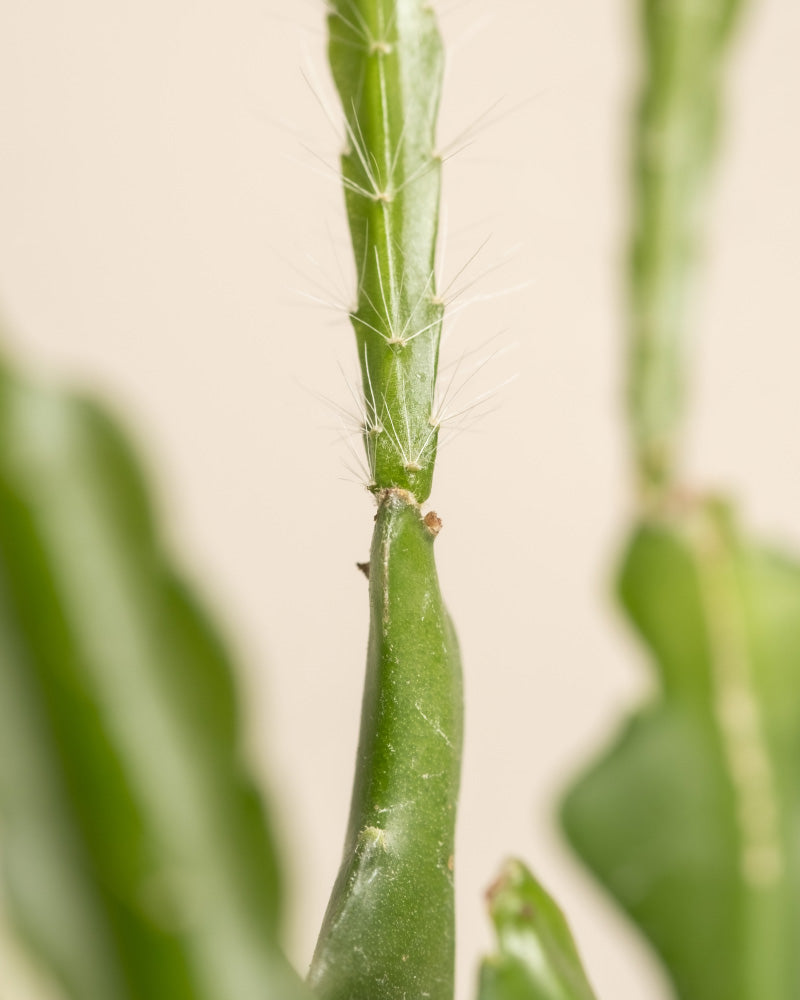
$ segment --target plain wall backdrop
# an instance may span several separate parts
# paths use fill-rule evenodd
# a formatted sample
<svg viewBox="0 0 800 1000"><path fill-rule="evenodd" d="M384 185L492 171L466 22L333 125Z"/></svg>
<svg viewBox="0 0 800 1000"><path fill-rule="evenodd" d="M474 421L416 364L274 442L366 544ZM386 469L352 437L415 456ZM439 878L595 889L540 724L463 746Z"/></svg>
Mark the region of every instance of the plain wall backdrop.
<svg viewBox="0 0 800 1000"><path fill-rule="evenodd" d="M281 809L281 829L293 891L291 953L301 967L307 963L339 860L348 806L359 712L367 621L366 583L353 564L368 552L373 503L346 468L353 461L324 395L347 407L356 367L354 339L344 316L302 297L349 298L353 290L342 199L335 175L338 139L313 91L334 104L324 59L324 3L268 0L5 1L0 4L0 304L17 356L43 375L92 385L126 418L147 458L176 550L212 604L240 655L252 757ZM460 312L443 345L445 364L475 349L460 368L494 355L464 390L464 402L512 377L488 412L441 451L432 502L445 524L437 546L443 588L460 633L466 676L466 746L457 865L460 1000L472 995L475 961L490 942L482 895L503 856L519 853L558 897L572 923L599 996L619 1000L663 1000L669 993L646 949L569 855L555 827L552 806L568 778L612 733L623 713L649 690L649 667L611 606L609 581L631 508L620 397L628 117L636 75L634 0L441 1L441 24L450 55L439 131L443 144L466 145L445 167L445 282L490 237L465 275L478 278L467 298L511 290ZM693 320L694 398L685 458L693 484L733 490L752 529L800 547L800 440L798 436L800 164L798 132L800 7L795 0L760 0L750 5L731 61L724 144L709 213L707 262ZM0 948L0 996L7 1000L43 1000L48 995L7 940Z"/></svg>

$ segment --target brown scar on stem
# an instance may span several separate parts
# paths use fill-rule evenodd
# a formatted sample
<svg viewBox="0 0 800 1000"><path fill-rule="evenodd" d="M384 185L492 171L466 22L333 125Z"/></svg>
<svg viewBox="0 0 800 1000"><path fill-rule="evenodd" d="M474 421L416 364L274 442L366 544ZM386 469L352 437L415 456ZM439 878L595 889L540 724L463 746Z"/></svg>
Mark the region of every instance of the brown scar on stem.
<svg viewBox="0 0 800 1000"><path fill-rule="evenodd" d="M442 528L442 520L435 511L430 511L424 516L423 521L426 527L432 536L436 537Z"/></svg>
<svg viewBox="0 0 800 1000"><path fill-rule="evenodd" d="M365 577L369 580L370 576L370 561L364 562L356 562L357 569L363 573Z"/></svg>
<svg viewBox="0 0 800 1000"><path fill-rule="evenodd" d="M379 489L375 494L379 509L384 505L393 502L400 502L412 506L419 507L419 503L410 491L395 486ZM377 512L374 520L377 520Z"/></svg>

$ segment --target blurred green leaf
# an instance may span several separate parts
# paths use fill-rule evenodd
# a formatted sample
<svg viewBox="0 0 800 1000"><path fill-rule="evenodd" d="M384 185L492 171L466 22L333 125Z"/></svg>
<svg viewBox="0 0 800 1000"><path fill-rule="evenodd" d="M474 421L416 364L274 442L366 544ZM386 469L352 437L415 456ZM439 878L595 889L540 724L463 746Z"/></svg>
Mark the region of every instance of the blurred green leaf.
<svg viewBox="0 0 800 1000"><path fill-rule="evenodd" d="M724 506L707 502L673 520L644 523L636 530L623 565L619 586L623 604L658 666L659 691L650 703L632 716L614 745L569 794L563 809L564 826L575 848L652 941L666 963L682 1000L795 1000L800 994L800 952L797 947L800 905L800 784L797 779L800 739L800 567L794 560L743 540Z"/></svg>
<svg viewBox="0 0 800 1000"><path fill-rule="evenodd" d="M273 841L258 792L243 763L233 678L226 651L166 553L136 460L118 428L91 402L24 382L4 371L0 376L0 801L5 892L13 920L38 958L76 1000L198 1000L293 998L304 992L277 948L281 888Z"/></svg>
<svg viewBox="0 0 800 1000"><path fill-rule="evenodd" d="M480 972L478 1000L595 1000L595 996L587 980L568 925L559 907L521 862L510 859L488 894L490 911L498 939L498 952L483 961Z"/></svg>

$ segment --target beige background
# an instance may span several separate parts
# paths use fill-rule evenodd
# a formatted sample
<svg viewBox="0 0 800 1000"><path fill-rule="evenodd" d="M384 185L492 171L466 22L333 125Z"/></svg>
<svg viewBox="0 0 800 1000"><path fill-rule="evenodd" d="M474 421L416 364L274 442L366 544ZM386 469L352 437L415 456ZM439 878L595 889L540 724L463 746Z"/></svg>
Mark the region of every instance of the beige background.
<svg viewBox="0 0 800 1000"><path fill-rule="evenodd" d="M220 611L245 663L252 751L284 809L282 828L295 895L291 949L299 964L306 964L338 860L348 801L362 677L366 616L365 583L352 565L368 551L371 499L346 478L348 454L320 392L346 405L349 395L338 365L355 372L352 337L343 316L308 303L300 293L349 298L349 258L337 180L316 157L335 163L337 140L300 70L327 94L322 3L245 0L3 1L0 8L0 298L19 353L44 372L95 384L133 424L158 481L176 546ZM479 296L530 282L526 288L463 311L444 349L449 360L483 343L478 359L512 343L464 389L464 401L518 373L496 409L442 451L433 500L446 525L438 543L441 577L463 642L467 686L467 739L458 857L461 1000L471 995L475 957L489 944L481 895L503 855L522 854L556 893L572 921L600 996L617 1000L662 1000L668 992L644 949L569 857L554 828L551 805L566 779L648 687L646 666L610 608L607 583L630 503L619 413L619 268L624 216L625 117L635 70L629 0L498 0L491 4L443 1L441 22L452 55L440 130L445 144L501 98L473 143L446 165L446 273L451 275L490 234L472 274L503 262L470 290ZM709 261L697 316L696 402L687 458L695 482L733 488L757 530L800 543L800 444L797 433L800 142L798 136L800 6L793 0L753 2L731 76L727 153L714 200ZM43 998L8 942L0 959L0 996L7 1000Z"/></svg>

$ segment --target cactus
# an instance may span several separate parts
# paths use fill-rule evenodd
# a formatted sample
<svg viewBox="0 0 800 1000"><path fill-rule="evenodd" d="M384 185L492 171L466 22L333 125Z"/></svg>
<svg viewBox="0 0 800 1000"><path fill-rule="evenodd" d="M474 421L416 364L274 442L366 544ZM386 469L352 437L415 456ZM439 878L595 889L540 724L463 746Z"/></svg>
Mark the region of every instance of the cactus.
<svg viewBox="0 0 800 1000"><path fill-rule="evenodd" d="M363 376L364 442L378 508L369 565L371 623L361 733L349 826L343 860L316 948L309 981L325 1000L375 1000L417 995L446 1000L453 996L454 952L453 850L461 749L461 670L457 642L439 591L432 547L441 522L432 511L423 517L419 507L430 495L438 432L433 405L443 307L436 295L434 265L441 166L435 152L435 125L442 60L441 43L431 8L419 0L342 0L332 5L328 18L330 64L344 110L348 147L341 160L346 204L359 281L357 309L352 315Z"/></svg>
<svg viewBox="0 0 800 1000"><path fill-rule="evenodd" d="M439 589L433 552L442 521L429 509L441 419L434 403L443 308L434 273L441 163L434 134L442 71L442 47L431 5L423 0L330 0L328 18L330 64L342 104L347 144L340 167L359 286L352 321L362 379L363 444L377 510L368 570L370 621L360 739L344 854L306 983L282 956L280 863L264 799L240 757L240 728L230 659L167 551L139 467L122 432L97 404L22 377L11 365L0 370L0 783L5 897L16 929L70 1000L250 1000L454 1000L454 839L462 736L460 650ZM723 60L740 5L734 0L644 1L649 74L640 108L635 171L637 212L631 263L628 412L641 507L620 577L621 601L661 671L659 695L631 720L614 749L572 790L563 812L571 840L654 942L685 1000L788 1000L800 993L800 973L790 937L798 922L795 768L800 720L787 692L797 683L800 570L795 562L747 540L727 502L686 496L679 488L680 431L686 408L684 324L699 239L697 219L715 145ZM594 1000L562 912L520 861L510 861L488 895L498 946L481 964L477 1000Z"/></svg>
<svg viewBox="0 0 800 1000"><path fill-rule="evenodd" d="M362 374L365 418L364 438L374 492L396 487L405 490L420 504L430 496L438 433L433 404L443 307L436 294L434 267L441 166L435 150L435 125L442 69L442 45L430 5L416 0L341 0L332 4L328 18L330 64L343 107L348 145L341 161L347 211L359 279L357 308L352 316Z"/></svg>
<svg viewBox="0 0 800 1000"><path fill-rule="evenodd" d="M800 714L789 693L800 683L800 564L743 538L727 506L707 501L676 517L647 520L636 529L623 562L619 586L623 605L658 666L659 695L629 720L614 745L569 794L564 807L565 826L573 845L654 943L670 972L681 1000L790 1000L800 989L800 967L793 939L798 920L800 856L793 826L798 807L796 768Z"/></svg>
<svg viewBox="0 0 800 1000"><path fill-rule="evenodd" d="M800 856L796 837L798 736L800 720L792 693L800 683L800 563L746 538L729 501L690 494L679 482L679 437L685 408L687 291L695 275L703 192L717 138L723 60L740 4L734 0L669 3L643 0L646 75L635 135L635 214L630 273L631 328L628 409L641 508L619 574L619 596L629 619L655 661L659 681L655 698L629 719L612 747L569 791L563 807L564 827L575 849L648 936L666 964L681 1000L787 1000L800 995L800 964L794 944L800 911Z"/></svg>
<svg viewBox="0 0 800 1000"><path fill-rule="evenodd" d="M387 490L380 500L370 560L370 629L368 661L354 792L344 857L324 922L310 974L310 983L323 998L429 996L435 1000L445 1000L453 996L454 930L453 869L454 834L461 741L461 688L457 641L439 592L433 557L435 525L425 521L412 497L397 490Z"/></svg>
<svg viewBox="0 0 800 1000"><path fill-rule="evenodd" d="M239 754L240 728L229 658L167 552L137 460L115 422L96 404L3 369L0 376L0 773L5 894L15 927L70 1000L306 1000L313 995L330 1000L452 1000L454 965L454 837L461 751L462 700L458 643L439 590L433 551L441 520L421 509L431 492L439 429L434 399L443 310L433 279L441 162L434 147L443 52L432 9L423 0L336 0L329 13L331 67L342 99L348 143L341 172L360 285L352 319L363 380L363 438L377 511L369 568L370 633L356 778L343 860L306 985L282 956L280 867L265 805ZM589 1000L589 992L559 911L521 866L511 865L491 896L500 950L487 964L479 990L483 1000ZM547 955L546 970L531 967L514 941Z"/></svg>
<svg viewBox="0 0 800 1000"><path fill-rule="evenodd" d="M175 570L156 527L151 503L129 444L103 410L88 400L32 383L5 368L0 373L0 786L5 884L11 915L20 931L69 997L129 1000L272 995L301 1000L306 992L280 953L278 939L282 908L278 862L263 804L240 758L238 717L228 656L194 596Z"/></svg>
<svg viewBox="0 0 800 1000"><path fill-rule="evenodd" d="M484 959L480 972L478 1000L595 1000L595 996L585 976L569 928L558 906L520 861L512 860L506 863L500 876L488 893L490 909L498 940L498 952Z"/></svg>
<svg viewBox="0 0 800 1000"><path fill-rule="evenodd" d="M443 304L437 296L434 269L441 164L435 150L435 125L442 60L440 39L430 5L420 0L334 0L329 13L329 58L344 112L348 147L342 158L342 180L359 283L357 309L352 315L362 372L365 449L378 508L369 565L371 623L361 731L349 825L343 857L310 970L309 982L323 1000L398 1000L414 997L449 1000L453 997L454 951L453 849L461 749L461 671L457 641L439 591L432 548L442 522L432 510L423 517L419 507L430 495L438 434L434 400ZM528 895L541 900L531 879L521 891L527 900L514 919L532 947L562 935L563 919L552 905L542 916L528 912ZM498 1000L546 997L524 981L485 975L480 994ZM584 1000L590 993L558 994ZM501 929L503 948L510 937Z"/></svg>
<svg viewBox="0 0 800 1000"><path fill-rule="evenodd" d="M669 490L678 472L681 433L686 410L686 325L700 247L704 197L719 133L722 74L728 47L743 0L677 0L671 3L640 0L644 57L644 78L635 121L632 188L634 213L629 266L628 413L634 461L642 496L657 499Z"/></svg>

